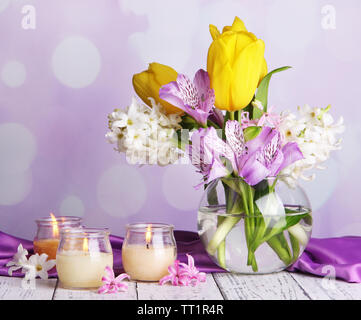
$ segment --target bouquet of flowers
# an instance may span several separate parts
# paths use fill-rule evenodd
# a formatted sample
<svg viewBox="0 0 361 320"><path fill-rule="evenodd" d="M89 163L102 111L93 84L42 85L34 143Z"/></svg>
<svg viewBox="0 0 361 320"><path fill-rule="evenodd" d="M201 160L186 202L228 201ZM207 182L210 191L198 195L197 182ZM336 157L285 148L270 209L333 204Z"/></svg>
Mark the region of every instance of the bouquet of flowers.
<svg viewBox="0 0 361 320"><path fill-rule="evenodd" d="M268 90L271 77L275 74L291 68L287 66L268 72L264 56L265 46L263 41L247 30L243 22L236 16L232 25L224 27L222 33L214 26L210 24L210 32L213 40L209 48L207 60L207 71L200 69L192 79L183 74L178 74L173 68L157 63L151 63L148 69L133 76L134 89L144 104L135 98L126 110L117 109L109 115L109 131L106 135L109 142L116 144L116 150L125 153L129 162L135 164L154 164L163 165L184 163L185 159L191 162L201 174L201 181L195 188L205 187L205 195L200 209L199 232L208 252L217 264L229 270L242 271L242 268L233 267L226 261L239 253L228 248L227 244L237 247L237 241L246 243L246 265L254 272L260 272L256 252L266 246L281 262L283 267L288 266L298 258L308 241L311 230L304 227L312 224L311 208L305 195L298 188L296 183L299 178L312 179L314 175L307 175L306 171L318 168L328 159L331 151L340 148L341 140L335 137L344 130L342 117L336 124L329 112L330 108L313 108L306 106L298 109L299 115L288 112L276 113L273 107L268 107ZM285 185L287 196L283 196L277 190L280 181Z"/></svg>

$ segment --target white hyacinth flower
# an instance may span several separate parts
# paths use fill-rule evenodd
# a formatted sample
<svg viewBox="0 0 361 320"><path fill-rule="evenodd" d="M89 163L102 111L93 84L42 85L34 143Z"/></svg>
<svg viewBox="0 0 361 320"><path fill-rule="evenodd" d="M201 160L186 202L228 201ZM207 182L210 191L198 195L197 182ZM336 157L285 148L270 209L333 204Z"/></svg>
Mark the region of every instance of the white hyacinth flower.
<svg viewBox="0 0 361 320"><path fill-rule="evenodd" d="M108 115L110 131L106 135L108 142L117 145L116 151L125 153L128 162L132 164L157 164L162 166L173 163L179 159L179 151L173 141L176 130L180 129L181 117L176 114L166 115L163 111L162 106L150 98L152 109L136 100L134 97L130 106L124 110L117 109Z"/></svg>
<svg viewBox="0 0 361 320"><path fill-rule="evenodd" d="M340 149L342 140L336 136L344 131L343 119L342 117L335 123L331 114L329 114L330 106L324 109L318 108L313 108L306 105L303 107L298 107L299 119L295 114L289 113L283 115L283 119L279 129L284 138L285 142L296 142L303 154L304 159L300 160L285 168L282 173L290 177L285 179L291 186L297 179L301 178L305 180L311 180L315 178L314 174L307 174L306 172L313 169L325 169L323 164L330 156L331 151Z"/></svg>

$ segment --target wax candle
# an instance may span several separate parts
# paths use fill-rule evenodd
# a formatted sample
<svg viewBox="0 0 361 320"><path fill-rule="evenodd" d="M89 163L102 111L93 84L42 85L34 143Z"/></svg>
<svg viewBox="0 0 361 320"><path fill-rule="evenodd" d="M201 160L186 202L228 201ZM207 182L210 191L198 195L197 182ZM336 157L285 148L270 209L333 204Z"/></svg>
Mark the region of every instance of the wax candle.
<svg viewBox="0 0 361 320"><path fill-rule="evenodd" d="M59 239L42 239L40 240L34 240L33 244L34 246L34 252L39 254L40 255L44 253L48 255L48 259L56 259L56 254L58 247L59 243Z"/></svg>
<svg viewBox="0 0 361 320"><path fill-rule="evenodd" d="M108 229L80 228L63 229L60 233L60 242L56 257L56 266L61 286L65 288L73 288L77 289L96 288L102 285L102 278L105 274L105 266L113 267L113 256L109 238L109 233Z"/></svg>
<svg viewBox="0 0 361 320"><path fill-rule="evenodd" d="M59 243L59 233L63 228L80 227L81 223L81 218L68 216L56 217L51 213L50 217L42 218L36 220L37 226L38 226L36 235L33 242L34 252L39 254L39 255L44 253L48 255L48 259L55 259Z"/></svg>
<svg viewBox="0 0 361 320"><path fill-rule="evenodd" d="M69 288L94 288L99 287L103 284L101 280L104 275L105 266L113 267L113 257L112 253L96 252L91 253L80 251L65 251L65 252L58 254L56 258L56 265L59 279L60 279L62 287Z"/></svg>
<svg viewBox="0 0 361 320"><path fill-rule="evenodd" d="M174 246L154 247L152 245L146 246L133 244L135 245L127 245L122 248L122 256L123 266L127 274L134 280L151 281L157 281L168 274L168 268L174 261L176 257L176 250Z"/></svg>
<svg viewBox="0 0 361 320"><path fill-rule="evenodd" d="M127 225L127 232L122 249L122 261L125 272L130 276L132 280L147 281L158 281L163 277L168 274L168 267L173 264L173 263L176 258L176 247L173 232L173 226L164 224L131 224Z"/></svg>

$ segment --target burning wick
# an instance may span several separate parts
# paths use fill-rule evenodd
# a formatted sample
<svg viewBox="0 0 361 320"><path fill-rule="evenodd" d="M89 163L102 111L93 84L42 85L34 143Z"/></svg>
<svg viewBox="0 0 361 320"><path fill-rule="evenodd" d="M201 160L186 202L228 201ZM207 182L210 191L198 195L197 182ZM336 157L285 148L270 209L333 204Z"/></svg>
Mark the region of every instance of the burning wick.
<svg viewBox="0 0 361 320"><path fill-rule="evenodd" d="M146 248L149 249L149 244L151 241L152 236L151 227L153 225L149 224L147 227L146 236L145 235L146 241Z"/></svg>
<svg viewBox="0 0 361 320"><path fill-rule="evenodd" d="M56 238L59 236L59 230L56 218L53 213L50 213L51 218L52 222L53 230L53 237Z"/></svg>

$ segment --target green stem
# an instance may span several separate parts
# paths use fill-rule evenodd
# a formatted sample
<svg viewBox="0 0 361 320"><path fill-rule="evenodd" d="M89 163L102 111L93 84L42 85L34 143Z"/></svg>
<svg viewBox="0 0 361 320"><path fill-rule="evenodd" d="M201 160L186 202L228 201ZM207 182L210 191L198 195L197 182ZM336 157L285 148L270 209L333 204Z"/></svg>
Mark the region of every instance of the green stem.
<svg viewBox="0 0 361 320"><path fill-rule="evenodd" d="M284 263L285 265L289 265L289 264L291 260L288 250L283 247L281 242L277 236L277 235L267 241L267 242L269 245L275 252L278 256Z"/></svg>
<svg viewBox="0 0 361 320"><path fill-rule="evenodd" d="M222 242L225 238L226 236L232 229L240 220L242 218L238 217L230 216L231 217L226 217L223 221L218 227L210 242L208 244L206 249L207 251L210 255L214 255L217 249Z"/></svg>
<svg viewBox="0 0 361 320"><path fill-rule="evenodd" d="M225 238L220 244L217 249L217 259L219 263L220 266L225 269L226 268L225 253L225 249L226 245ZM217 228L221 225L225 218L226 217L220 216L218 218Z"/></svg>
<svg viewBox="0 0 361 320"><path fill-rule="evenodd" d="M298 259L300 252L300 247L299 242L296 237L295 237L290 233L289 232L290 242L291 240L292 251L293 257L292 262L294 262Z"/></svg>
<svg viewBox="0 0 361 320"><path fill-rule="evenodd" d="M239 185L242 199L243 200L244 208L246 215L244 223L245 227L246 245L247 243L248 252L247 265L252 265L252 269L256 272L258 268L255 258L254 253L251 249L252 238L253 234L252 232L254 228L253 217L250 217L249 204L249 203L248 199L249 194L248 190L249 186L248 184L242 181L241 180ZM249 199L250 200L252 200L252 204L251 206L253 209L253 193L252 195L252 199ZM253 228L252 226L253 223Z"/></svg>

